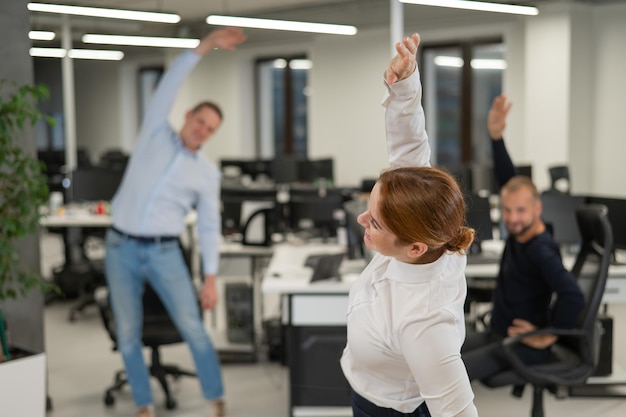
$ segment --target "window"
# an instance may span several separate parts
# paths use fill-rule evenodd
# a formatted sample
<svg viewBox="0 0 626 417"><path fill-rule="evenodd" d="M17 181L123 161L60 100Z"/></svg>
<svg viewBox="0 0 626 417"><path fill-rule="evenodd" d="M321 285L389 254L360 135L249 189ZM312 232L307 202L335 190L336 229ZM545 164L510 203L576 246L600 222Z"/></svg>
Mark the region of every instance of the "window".
<svg viewBox="0 0 626 417"><path fill-rule="evenodd" d="M486 129L487 114L493 98L502 93L502 77L506 64L504 60L504 46L500 39L480 41L452 43L444 45L423 46L421 55L424 86L424 103L427 127L433 149L434 163L438 165L454 166L491 163L491 150Z"/></svg>
<svg viewBox="0 0 626 417"><path fill-rule="evenodd" d="M272 158L277 156L307 157L308 86L308 75L313 63L304 56L294 57L277 57L258 60L256 64L257 99L257 124L258 132L256 142L256 156L262 158Z"/></svg>
<svg viewBox="0 0 626 417"><path fill-rule="evenodd" d="M140 124L143 119L145 111L152 99L154 92L165 69L161 66L157 67L143 67L139 69L138 74L138 113Z"/></svg>

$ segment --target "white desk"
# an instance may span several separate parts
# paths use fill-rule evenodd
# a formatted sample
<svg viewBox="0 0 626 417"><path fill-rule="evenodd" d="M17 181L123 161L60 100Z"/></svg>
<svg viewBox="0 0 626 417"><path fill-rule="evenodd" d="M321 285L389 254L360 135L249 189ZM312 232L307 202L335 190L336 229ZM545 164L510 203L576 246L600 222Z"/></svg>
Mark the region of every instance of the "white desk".
<svg viewBox="0 0 626 417"><path fill-rule="evenodd" d="M96 214L92 212L90 203L73 207L64 207L56 213L48 213L46 208L41 210L42 215L39 221L39 225L46 228L74 228L78 229L85 228L109 228L112 224L112 217L108 214ZM189 247L192 253L192 259L197 259L197 245L195 245L194 231L197 220L197 212L191 211L185 218L189 242ZM65 247L66 263L70 262L70 247ZM192 272L195 278L198 276L198 265L192 265ZM64 244L67 246L72 245L68 238L64 235Z"/></svg>
<svg viewBox="0 0 626 417"><path fill-rule="evenodd" d="M40 226L47 227L110 227L112 224L112 217L108 214L96 214L90 211L89 206L84 207L66 208L59 213L49 214L44 212L39 221ZM185 224L192 227L197 221L197 212L191 211L185 218Z"/></svg>

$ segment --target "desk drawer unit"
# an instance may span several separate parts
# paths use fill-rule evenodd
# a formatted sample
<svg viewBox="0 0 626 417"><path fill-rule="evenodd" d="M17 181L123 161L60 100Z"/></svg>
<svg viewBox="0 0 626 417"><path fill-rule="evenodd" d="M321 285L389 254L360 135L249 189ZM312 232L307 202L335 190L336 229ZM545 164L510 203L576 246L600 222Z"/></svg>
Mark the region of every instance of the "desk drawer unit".
<svg viewBox="0 0 626 417"><path fill-rule="evenodd" d="M287 355L290 371L290 407L292 416L306 415L313 410L321 415L339 410L350 412L351 391L340 367L340 358L347 341L346 330L346 314L348 303L348 294L294 294L289 296L290 318L288 329L288 346Z"/></svg>

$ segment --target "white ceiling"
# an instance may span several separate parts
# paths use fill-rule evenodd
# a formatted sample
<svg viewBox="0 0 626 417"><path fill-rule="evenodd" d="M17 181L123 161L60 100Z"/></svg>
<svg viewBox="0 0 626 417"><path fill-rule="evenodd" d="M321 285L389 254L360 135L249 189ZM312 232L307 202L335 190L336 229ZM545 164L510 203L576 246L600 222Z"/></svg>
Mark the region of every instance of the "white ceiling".
<svg viewBox="0 0 626 417"><path fill-rule="evenodd" d="M106 19L71 17L71 21L76 47L81 47L79 40L83 33L144 34L158 36L178 36L201 37L212 28L204 22L208 14L224 14L292 20L354 25L361 30L378 27L388 27L390 18L390 0L384 0L75 0L71 1L61 0L56 3L137 10L164 11L178 13L183 20L177 25L143 23ZM403 5L405 22L420 26L420 22L426 23L430 26L458 21L471 14L482 14L494 19L504 19L501 14L414 5ZM260 43L303 40L314 35L300 33L252 29L245 29L248 36L248 43ZM31 26L35 29L42 29L59 31L60 17L45 13L32 13ZM549 0L536 0L534 1L517 1L513 3L540 6ZM594 3L616 1L614 0L581 0ZM126 54L136 52L137 48L126 48ZM503 0L490 0L502 2L512 2ZM48 2L53 0L40 0Z"/></svg>

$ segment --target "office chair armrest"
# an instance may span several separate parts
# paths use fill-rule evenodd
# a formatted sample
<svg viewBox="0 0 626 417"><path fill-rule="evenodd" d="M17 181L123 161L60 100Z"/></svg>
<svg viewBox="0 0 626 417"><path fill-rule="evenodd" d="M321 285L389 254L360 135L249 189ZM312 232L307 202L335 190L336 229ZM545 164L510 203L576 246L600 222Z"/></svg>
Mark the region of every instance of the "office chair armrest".
<svg viewBox="0 0 626 417"><path fill-rule="evenodd" d="M586 337L585 331L581 329L572 329L550 328L542 328L544 329L539 329L529 332L513 336L508 337L503 340L503 343L505 350L512 350L512 346L522 343L522 339L532 336L536 335L549 334L560 336L581 337Z"/></svg>
<svg viewBox="0 0 626 417"><path fill-rule="evenodd" d="M578 378L582 375L577 371L564 378L562 374L557 374L549 367L542 367L542 365L529 365L523 362L514 349L517 345L521 344L523 339L530 336L544 334L551 334L576 339L587 339L588 336L583 329L572 329L545 328L506 338L502 341L505 354L516 372L526 381L535 384L544 384L549 383L558 385L563 384L569 385L574 379ZM564 346L560 351L568 351ZM571 352L568 356L574 355Z"/></svg>

